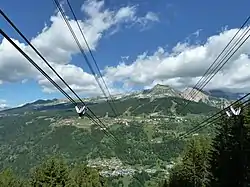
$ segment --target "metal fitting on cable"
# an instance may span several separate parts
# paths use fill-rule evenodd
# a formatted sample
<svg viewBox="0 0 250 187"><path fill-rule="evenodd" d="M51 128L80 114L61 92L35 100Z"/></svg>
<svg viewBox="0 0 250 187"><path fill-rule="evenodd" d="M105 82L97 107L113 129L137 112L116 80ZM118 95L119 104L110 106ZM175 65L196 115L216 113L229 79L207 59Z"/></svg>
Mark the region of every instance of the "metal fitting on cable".
<svg viewBox="0 0 250 187"><path fill-rule="evenodd" d="M85 105L81 107L75 106L76 112L78 113L79 117L80 120L82 116L86 113L87 109L86 105Z"/></svg>

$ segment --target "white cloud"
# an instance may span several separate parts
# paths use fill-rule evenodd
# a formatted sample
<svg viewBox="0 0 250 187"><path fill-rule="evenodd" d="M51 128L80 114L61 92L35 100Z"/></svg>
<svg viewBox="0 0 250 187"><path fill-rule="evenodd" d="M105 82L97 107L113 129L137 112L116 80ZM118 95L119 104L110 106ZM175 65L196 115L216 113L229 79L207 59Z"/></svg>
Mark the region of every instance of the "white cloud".
<svg viewBox="0 0 250 187"><path fill-rule="evenodd" d="M140 17L135 19L135 23L139 23L141 27L140 30L140 31L144 31L144 30L148 29L150 24L149 23L159 22L159 19L157 14L152 12L148 12L144 17Z"/></svg>
<svg viewBox="0 0 250 187"><path fill-rule="evenodd" d="M158 22L159 22L159 18L158 18L157 14L156 14L152 12L147 12L145 16L141 17L136 16L136 12L137 10L136 6L131 6L133 7L124 7L120 9L117 13L115 17L115 22L118 22L122 20L125 22L130 22L134 23L126 26L128 27L131 27L135 25L139 25L140 27L141 32L149 27L149 23ZM120 25L117 25L110 34L111 35L112 35L116 33L120 30Z"/></svg>
<svg viewBox="0 0 250 187"><path fill-rule="evenodd" d="M8 107L7 102L6 100L0 99L0 109L2 109Z"/></svg>
<svg viewBox="0 0 250 187"><path fill-rule="evenodd" d="M203 29L199 29L193 33L191 34L194 35L195 37L199 37L200 33L202 30Z"/></svg>
<svg viewBox="0 0 250 187"><path fill-rule="evenodd" d="M232 37L238 29L225 29L220 33L208 38L204 44L194 44L186 42L176 44L170 52L160 47L152 54L145 52L138 56L135 61L128 63L131 57L126 59L126 65L123 61L118 66L106 67L104 71L105 79L112 93L117 93L126 90L130 90L134 86L143 86L146 88L151 87L157 83L168 84L181 89L187 86L193 86L199 79ZM57 71L70 85L75 91L87 94L98 95L100 91L94 77L81 68L71 64L72 56L79 53L78 49L64 22L58 14L50 18L51 25L45 25L44 29L35 37L31 41L39 50ZM136 15L136 7L123 7L116 11L112 11L108 9L104 9L104 1L93 1L87 0L81 10L87 17L80 22L90 46L94 51L105 32L124 23L129 24L136 23L143 26L150 21L157 21L157 15L148 11L143 18ZM0 83L17 81L25 83L29 79L35 79L45 92L54 92L55 88L32 66L4 39L0 44ZM247 41L221 71L216 75L207 88L216 88L229 89L238 91L248 91L250 88L250 61L249 57L250 45L250 41ZM15 40L15 42L55 79L59 84L65 88L55 76L35 54L28 46ZM70 23L80 40L81 36L74 21L70 19ZM122 85L120 89L115 89L117 84ZM199 31L193 34L198 37ZM81 40L84 47L83 40Z"/></svg>
<svg viewBox="0 0 250 187"><path fill-rule="evenodd" d="M95 81L94 76L91 75L83 71L83 69L74 65L69 64L65 65L60 65L56 64L58 65L54 65L56 71L59 72L62 77L72 88L74 90L77 92L86 92L88 93L94 91L94 93L97 89L97 86ZM55 89L53 85L49 82L48 82L46 78L42 76L40 76L38 82L39 84L43 86L43 90L46 92L53 92ZM51 78L57 82L61 87L65 88L64 84L59 79L57 76L51 73Z"/></svg>
<svg viewBox="0 0 250 187"><path fill-rule="evenodd" d="M126 60L127 62L129 60L129 56L121 56L122 61Z"/></svg>
<svg viewBox="0 0 250 187"><path fill-rule="evenodd" d="M12 82L19 81L26 78L32 78L32 77L37 75L35 69L31 66L29 64L23 56L5 39L3 39L1 44L0 45L0 81L2 82L6 81L8 82ZM14 40L14 41L20 48L26 52L28 52L27 48L25 45L20 43L16 40Z"/></svg>
<svg viewBox="0 0 250 187"><path fill-rule="evenodd" d="M159 20L158 16L154 13L152 12L148 12L145 17L145 19L158 22Z"/></svg>
<svg viewBox="0 0 250 187"><path fill-rule="evenodd" d="M209 37L203 45L193 45L186 43L178 43L170 53L161 48L160 48L154 53L150 55L146 53L138 56L136 60L128 65L121 63L115 67L107 67L105 70L107 77L115 82L121 82L125 85L140 85L146 87L146 88L151 87L157 83L168 84L178 88L183 88L187 86L194 86L204 73L206 70L237 31L239 29L232 29L230 30L225 30L220 34ZM249 39L234 56L214 78L207 86L208 89L229 89L235 91L240 91L247 92L250 88L250 61L249 57L250 45Z"/></svg>
<svg viewBox="0 0 250 187"><path fill-rule="evenodd" d="M79 53L79 49L72 36L67 26L62 18L59 13L50 18L51 24L50 28L47 25L39 35L32 39L32 42L42 53L45 56L51 61L56 61L57 63L64 64L68 63L70 61L73 54ZM133 18L136 12L132 7L123 7L116 12L108 10L102 10L104 5L104 1L93 1L87 0L82 7L83 13L88 17L83 21L79 19L79 23L82 29L90 47L93 51L95 49L99 41L102 37L104 32L114 26L129 20L129 21L133 21L131 15ZM86 48L85 43L78 28L77 23L73 20L69 20L72 27L82 46Z"/></svg>
<svg viewBox="0 0 250 187"><path fill-rule="evenodd" d="M134 6L132 7L123 7L120 9L119 10L115 16L115 20L117 21L124 20L122 19L127 18L127 20L133 20L137 17L135 16L136 8L135 6Z"/></svg>
<svg viewBox="0 0 250 187"><path fill-rule="evenodd" d="M45 25L41 32L30 41L35 46L64 79L69 83L71 87L77 91L92 94L96 94L100 93L97 85L93 76L87 73L81 68L71 64L72 56L79 53L79 50L73 38L64 21L58 12L50 18L50 24L45 23ZM140 19L145 19L136 15L136 7L122 7L116 11L113 11L108 9L104 9L104 1L90 0L86 0L81 9L84 19L79 20L79 23L84 32L86 38L91 49L94 50L105 33L112 28L124 23L129 24L133 24ZM0 84L6 82L19 82L24 83L29 79L35 79L42 87L44 92L51 92L55 91L55 89L30 63L4 38L0 44ZM30 47L16 40L15 43L20 47L51 76L55 79L55 76L34 52ZM75 21L68 18L70 23L80 42L86 50L86 47L83 39ZM58 83L63 86L57 78ZM118 90L112 90L115 92Z"/></svg>

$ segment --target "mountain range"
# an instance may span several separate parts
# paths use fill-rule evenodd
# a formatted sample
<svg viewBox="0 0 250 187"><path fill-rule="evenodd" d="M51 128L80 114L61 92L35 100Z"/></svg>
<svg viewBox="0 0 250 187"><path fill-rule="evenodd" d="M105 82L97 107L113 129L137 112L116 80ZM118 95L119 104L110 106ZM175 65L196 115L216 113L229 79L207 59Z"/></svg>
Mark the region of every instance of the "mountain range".
<svg viewBox="0 0 250 187"><path fill-rule="evenodd" d="M224 107L228 105L235 100L239 98L243 94L239 93L234 93L226 92L218 90L202 91L196 89L190 88L186 88L185 90L181 91L175 89L170 86L157 84L153 88L140 91L133 92L128 94L124 94L114 95L113 98L119 106L117 107L127 107L123 112L129 108L131 103L149 102L153 105L157 102L159 105L159 100L170 99L172 103L182 105L186 105L184 104L176 103L175 99L180 99L181 103L184 102L188 103L189 102L200 104L202 103L208 105L212 107L220 108ZM0 111L4 111L29 110L36 110L59 109L68 109L72 107L68 100L64 99L54 99L52 100L39 100L29 103L27 103L21 106L9 109L10 108L5 108ZM106 102L106 99L102 97L97 97L95 98L85 98L83 99L87 104L92 105L100 103Z"/></svg>
<svg viewBox="0 0 250 187"><path fill-rule="evenodd" d="M161 85L156 85L151 89L143 90L128 94L115 95L114 100L115 106L118 116L115 115L104 98L99 97L95 98L85 98L83 99L86 104L99 118L119 140L119 145L115 144L112 136L105 136L103 129L99 126L94 124L86 117L79 119L72 104L65 99L42 100L42 99L35 101L10 109L5 110L0 112L0 168L12 167L17 172L23 175L49 155L59 154L68 159L71 163L80 162L102 158L110 159L115 157L125 162L130 161L126 166L128 169L140 167L158 169L158 159L165 166L171 161L179 156L183 150L184 140L177 138L177 135L184 132L197 125L202 120L211 114L219 111L222 103L229 103L233 100L213 96L198 90L196 96L190 99L190 88L181 92L169 86ZM213 133L213 125L212 125L205 129L201 130L201 133ZM130 158L130 153L124 152L128 147L134 158Z"/></svg>

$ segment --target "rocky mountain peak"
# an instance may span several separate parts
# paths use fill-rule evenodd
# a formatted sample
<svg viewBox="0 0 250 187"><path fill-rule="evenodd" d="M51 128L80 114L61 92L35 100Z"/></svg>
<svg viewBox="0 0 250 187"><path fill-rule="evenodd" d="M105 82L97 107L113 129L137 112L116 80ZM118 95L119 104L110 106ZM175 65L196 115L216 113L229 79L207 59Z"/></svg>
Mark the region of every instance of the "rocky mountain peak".
<svg viewBox="0 0 250 187"><path fill-rule="evenodd" d="M185 89L181 94L183 98L189 100L197 102L201 101L203 102L207 102L205 101L209 100L209 95L206 94L199 90L195 88L194 88L189 87Z"/></svg>
<svg viewBox="0 0 250 187"><path fill-rule="evenodd" d="M160 96L166 96L179 97L180 95L179 91L175 90L175 89L168 85L164 85L158 84L153 87L153 88L146 90L143 91L143 94L147 94L157 96L157 95Z"/></svg>
<svg viewBox="0 0 250 187"><path fill-rule="evenodd" d="M168 85L157 84L152 88L155 89L167 89L172 88Z"/></svg>

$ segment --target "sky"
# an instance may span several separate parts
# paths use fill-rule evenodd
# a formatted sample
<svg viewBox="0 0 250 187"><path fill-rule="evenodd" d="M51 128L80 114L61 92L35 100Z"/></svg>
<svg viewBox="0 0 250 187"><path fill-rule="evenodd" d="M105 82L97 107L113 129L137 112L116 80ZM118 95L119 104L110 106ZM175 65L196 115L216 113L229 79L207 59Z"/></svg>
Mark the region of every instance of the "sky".
<svg viewBox="0 0 250 187"><path fill-rule="evenodd" d="M69 0L75 12L81 27L102 73L104 79L112 94L125 93L140 89L148 89L157 84L169 85L177 89L183 89L190 86L194 86L233 36L239 29L248 16L250 1L246 0L235 1L231 0L215 0L205 1L195 0L191 1L171 0L119 0ZM72 88L83 97L95 96L101 94L97 84L66 25L52 0L35 1L29 0L18 1L14 0L1 0L0 5L1 9L15 24ZM16 106L39 99L63 98L63 95L59 92L4 38L0 35L0 107ZM247 92L250 88L250 61L249 57L250 47L250 38L232 58L215 76L204 89L219 89L234 92ZM46 65L4 19L0 16L0 28L23 50L61 86L66 90L66 88ZM87 48L74 20L65 0L60 2L71 24L93 67L95 66L89 55Z"/></svg>

